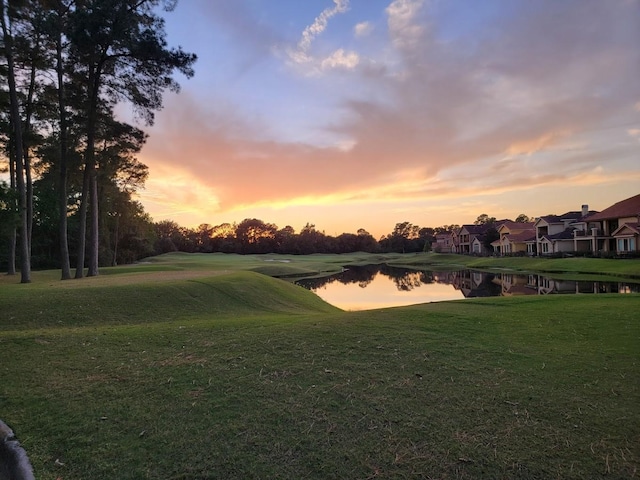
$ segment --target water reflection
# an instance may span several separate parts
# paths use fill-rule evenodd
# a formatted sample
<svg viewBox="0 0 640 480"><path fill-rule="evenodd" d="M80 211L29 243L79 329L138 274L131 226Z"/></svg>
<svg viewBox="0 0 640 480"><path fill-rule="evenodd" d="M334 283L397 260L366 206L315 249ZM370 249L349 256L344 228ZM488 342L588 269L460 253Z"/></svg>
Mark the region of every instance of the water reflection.
<svg viewBox="0 0 640 480"><path fill-rule="evenodd" d="M466 298L495 296L594 293L640 293L640 283L622 282L597 282L558 280L540 275L524 275L508 273L485 273L466 270L445 272L419 271L381 265L371 265L360 267L350 267L341 273L327 277L300 280L296 283L313 291L326 301L345 310L360 310Z"/></svg>

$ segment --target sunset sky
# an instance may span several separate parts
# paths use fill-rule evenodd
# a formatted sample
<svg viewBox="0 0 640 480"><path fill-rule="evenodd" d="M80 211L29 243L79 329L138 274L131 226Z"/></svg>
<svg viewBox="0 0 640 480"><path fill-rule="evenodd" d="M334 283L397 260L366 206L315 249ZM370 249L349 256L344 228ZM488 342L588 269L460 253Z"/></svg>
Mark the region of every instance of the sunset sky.
<svg viewBox="0 0 640 480"><path fill-rule="evenodd" d="M331 236L364 228L377 238L404 220L421 226L472 223L481 212L498 218L515 217L520 213L536 216L579 209L584 202L597 211L640 192L640 0L181 0L174 12L166 14L168 43L199 55L193 79L180 79L181 93L165 95L165 107L158 115L140 159L150 167L150 177L140 199L154 220L172 219L186 228L255 218L300 230L308 221Z"/></svg>

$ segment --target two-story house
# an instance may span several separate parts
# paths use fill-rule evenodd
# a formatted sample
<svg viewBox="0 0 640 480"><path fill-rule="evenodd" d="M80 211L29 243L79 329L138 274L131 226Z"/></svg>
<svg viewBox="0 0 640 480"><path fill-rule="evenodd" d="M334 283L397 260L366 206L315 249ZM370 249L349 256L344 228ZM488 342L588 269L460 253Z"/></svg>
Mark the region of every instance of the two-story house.
<svg viewBox="0 0 640 480"><path fill-rule="evenodd" d="M534 222L522 222L504 221L498 229L499 239L495 241L491 244L495 252L501 255L526 254L533 254L535 243L533 240L536 236L536 231L534 226Z"/></svg>
<svg viewBox="0 0 640 480"><path fill-rule="evenodd" d="M568 212L562 215L548 215L538 218L534 224L536 241L536 249L538 255L549 255L562 252L571 252L577 250L574 240L576 237L575 231L584 231L589 225L590 216L597 212L588 210L588 205L582 205L582 210Z"/></svg>
<svg viewBox="0 0 640 480"><path fill-rule="evenodd" d="M455 253L482 255L491 255L493 252L485 246L485 235L490 228L498 229L505 220L501 220L494 223L477 225L463 225L455 234L453 242L455 247Z"/></svg>
<svg viewBox="0 0 640 480"><path fill-rule="evenodd" d="M640 252L640 194L621 201L588 218L589 223L592 227L581 240L590 239L594 253L602 251L623 254Z"/></svg>

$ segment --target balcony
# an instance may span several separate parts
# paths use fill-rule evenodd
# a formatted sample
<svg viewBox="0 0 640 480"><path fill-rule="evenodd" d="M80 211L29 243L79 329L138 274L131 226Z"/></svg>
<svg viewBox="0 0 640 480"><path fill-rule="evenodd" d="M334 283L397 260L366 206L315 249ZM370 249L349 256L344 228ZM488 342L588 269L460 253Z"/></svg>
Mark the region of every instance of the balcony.
<svg viewBox="0 0 640 480"><path fill-rule="evenodd" d="M589 238L602 236L602 234L603 234L601 230L597 228L592 228L587 231L579 230L574 230L573 232L574 238Z"/></svg>

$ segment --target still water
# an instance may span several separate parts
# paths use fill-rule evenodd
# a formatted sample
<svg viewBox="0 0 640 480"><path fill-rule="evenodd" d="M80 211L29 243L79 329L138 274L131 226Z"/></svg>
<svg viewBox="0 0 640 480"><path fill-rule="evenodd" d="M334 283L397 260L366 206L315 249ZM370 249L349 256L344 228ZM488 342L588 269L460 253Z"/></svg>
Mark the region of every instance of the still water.
<svg viewBox="0 0 640 480"><path fill-rule="evenodd" d="M296 283L314 292L327 302L344 310L362 310L477 297L521 295L620 293L640 293L640 281L604 282L559 280L539 275L524 275L508 273L485 273L466 270L451 272L418 271L379 265L373 265L362 267L352 267L339 274L321 278L299 280Z"/></svg>

